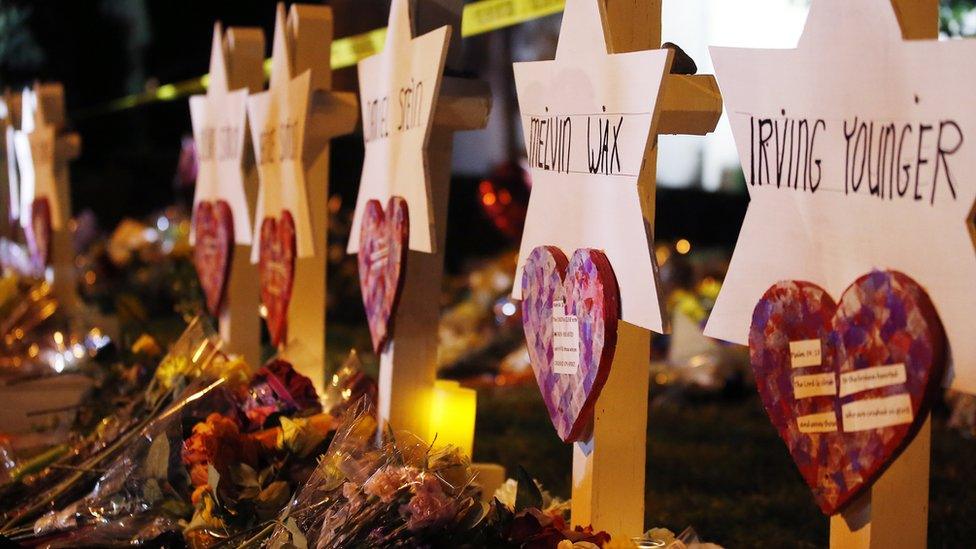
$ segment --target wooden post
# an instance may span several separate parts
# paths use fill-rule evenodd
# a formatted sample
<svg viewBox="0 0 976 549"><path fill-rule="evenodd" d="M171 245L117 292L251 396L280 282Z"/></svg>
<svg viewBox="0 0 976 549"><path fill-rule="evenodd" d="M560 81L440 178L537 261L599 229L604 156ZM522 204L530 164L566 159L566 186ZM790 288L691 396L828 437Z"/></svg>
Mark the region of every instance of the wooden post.
<svg viewBox="0 0 976 549"><path fill-rule="evenodd" d="M928 502L930 469L931 419L930 416L909 445L867 492L849 504L845 511L830 518L830 549L877 549L895 547L910 549L927 547ZM937 0L890 0L905 39L937 39L939 26L939 4Z"/></svg>
<svg viewBox="0 0 976 549"><path fill-rule="evenodd" d="M380 358L378 414L382 424L389 423L398 430L403 429L423 437L427 435L429 400L436 374L438 338L448 203L454 132L482 128L487 124L491 103L490 90L485 82L444 77L439 98L433 106L433 126L427 150L427 165L429 169L431 217L435 228L433 253L409 251L403 289L394 322L395 332ZM412 0L411 9L414 37L445 25L452 25L452 35L447 60L447 68L456 68L457 53L460 45L461 2L454 0ZM411 218L411 223L422 223L426 220Z"/></svg>
<svg viewBox="0 0 976 549"><path fill-rule="evenodd" d="M52 205L50 258L46 275L62 311L70 313L77 311L80 306L74 261L75 255L70 226L71 214L69 162L79 156L81 145L80 137L74 132L64 132L66 121L63 86L58 83L37 84L21 96L21 129L15 133L21 188L21 224L30 223L24 216L24 202L46 196ZM31 190L28 197L22 196L28 183Z"/></svg>
<svg viewBox="0 0 976 549"><path fill-rule="evenodd" d="M0 98L0 240L0 261L3 261L3 252L2 247L6 246L6 242L13 238L13 219L19 205L14 202L19 200L18 194L15 151L13 143L13 132L16 126L13 121L14 115L10 93L4 93ZM4 267L1 263L0 270Z"/></svg>
<svg viewBox="0 0 976 549"><path fill-rule="evenodd" d="M631 546L630 538L644 533L644 512L647 418L647 393L649 385L650 332L621 321L618 325L618 340L609 378L594 409L593 432L588 440L573 444L572 525L592 525L611 534L613 546ZM667 75L662 85L651 141L646 149L639 183L643 213L649 227L654 228L657 148L657 134L688 134L703 135L713 130L722 112L721 96L713 76ZM661 1L602 0L606 7L604 24L611 54L659 48L661 36Z"/></svg>
<svg viewBox="0 0 976 549"><path fill-rule="evenodd" d="M311 379L320 395L325 389L326 322L327 281L326 277L328 220L327 208L330 141L333 137L354 131L357 119L357 100L353 93L332 92L332 77L329 63L333 33L332 12L327 6L291 5L286 26L283 5L279 3L274 55L288 57L273 63L271 88L286 86L292 78L310 70L311 95L304 130L303 150L299 151L312 230L313 255L296 257L292 297L288 310L287 340L280 351L280 356L292 363L297 370ZM259 230L262 219L256 219L255 230ZM292 184L288 180L265 184ZM274 75L275 70L284 70L287 74ZM279 212L275 211L267 214L277 216Z"/></svg>
<svg viewBox="0 0 976 549"><path fill-rule="evenodd" d="M198 177L194 207L201 201L212 199L227 201L234 217L234 249L224 297L218 316L219 332L229 351L242 356L252 368L258 367L261 360L261 333L259 311L259 289L257 268L250 260L253 229L250 225L256 199L258 175L253 153L249 152L246 122L246 94L260 92L263 86L264 35L258 28L230 28L224 35L219 24L215 24L207 95L190 98L190 109L198 147L209 146L211 150L200 154L200 173ZM218 155L215 148L224 151Z"/></svg>
<svg viewBox="0 0 976 549"><path fill-rule="evenodd" d="M868 491L850 503L845 512L830 517L830 548L835 549L877 549L897 547L907 549L927 547L927 532L931 428L930 416L910 444Z"/></svg>

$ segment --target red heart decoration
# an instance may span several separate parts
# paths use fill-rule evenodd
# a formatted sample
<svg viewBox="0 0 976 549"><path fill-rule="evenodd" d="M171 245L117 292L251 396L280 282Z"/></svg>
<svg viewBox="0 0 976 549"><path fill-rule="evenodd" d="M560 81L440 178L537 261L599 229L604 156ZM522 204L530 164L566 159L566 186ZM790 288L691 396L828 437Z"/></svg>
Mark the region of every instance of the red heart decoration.
<svg viewBox="0 0 976 549"><path fill-rule="evenodd" d="M226 200L202 201L198 204L194 221L195 246L193 259L204 294L208 311L215 317L219 314L232 262L235 242L232 212Z"/></svg>
<svg viewBox="0 0 976 549"><path fill-rule="evenodd" d="M562 440L567 443L583 439L589 434L595 403L609 375L616 344L617 320L619 316L619 291L612 267L603 252L591 249L577 249L570 262L559 248L548 246L541 246L534 249L525 262L522 277L522 320L531 364L552 422Z"/></svg>
<svg viewBox="0 0 976 549"><path fill-rule="evenodd" d="M259 253L259 276L261 288L261 300L266 310L266 321L272 344L277 347L285 342L287 333L287 315L293 288L296 251L296 232L294 222L290 212L284 210L279 221L272 217L266 217L261 224L261 239Z"/></svg>
<svg viewBox="0 0 976 549"><path fill-rule="evenodd" d="M53 231L50 204L45 196L32 200L30 211L30 223L25 229L25 236L28 246L32 266L36 274L42 275L50 259L50 246Z"/></svg>
<svg viewBox="0 0 976 549"><path fill-rule="evenodd" d="M407 203L403 198L395 196L390 198L385 213L379 201L370 199L366 204L360 234L358 257L359 278L363 302L371 335L374 351L379 353L392 336L395 313L403 285L403 276L406 266L409 237L409 216Z"/></svg>
<svg viewBox="0 0 976 549"><path fill-rule="evenodd" d="M931 398L938 390L945 366L945 335L935 309L924 290L908 276L894 271L876 271L858 278L843 294L836 305L827 292L811 282L783 281L769 288L755 308L749 338L750 356L760 396L769 418L780 435L824 514L832 515L870 486L906 447L925 420Z"/></svg>

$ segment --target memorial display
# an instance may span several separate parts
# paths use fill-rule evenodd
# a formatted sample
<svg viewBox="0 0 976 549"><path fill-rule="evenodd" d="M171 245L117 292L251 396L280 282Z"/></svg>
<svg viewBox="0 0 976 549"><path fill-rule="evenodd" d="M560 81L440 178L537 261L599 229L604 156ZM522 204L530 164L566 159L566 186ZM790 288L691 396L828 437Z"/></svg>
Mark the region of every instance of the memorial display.
<svg viewBox="0 0 976 549"><path fill-rule="evenodd" d="M966 546L975 535L976 345L966 329L976 290L975 112L969 98L976 0L772 0L754 3L588 0L391 0L388 8L354 2L184 7L0 5L0 496L0 547L172 547L203 548L486 547L539 549L781 547L864 549Z"/></svg>

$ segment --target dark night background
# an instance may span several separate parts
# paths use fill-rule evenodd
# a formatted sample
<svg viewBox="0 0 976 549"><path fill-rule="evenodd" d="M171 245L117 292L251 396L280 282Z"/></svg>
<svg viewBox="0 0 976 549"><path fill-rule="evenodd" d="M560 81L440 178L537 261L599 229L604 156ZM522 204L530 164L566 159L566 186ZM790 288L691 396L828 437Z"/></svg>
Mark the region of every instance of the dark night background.
<svg viewBox="0 0 976 549"><path fill-rule="evenodd" d="M226 26L259 26L264 28L269 56L276 2L272 0L36 0L0 0L0 87L16 90L36 79L61 81L65 85L70 126L82 136L82 156L72 164L73 211L94 210L103 229L110 230L125 216L141 217L179 200L189 200L189 190L179 191L173 183L182 138L191 131L185 98L114 111L105 108L113 99L204 74L208 69L213 22L219 19ZM734 242L747 200L744 194L714 194L691 191L662 190L658 195L657 238L687 237L700 244L729 246ZM450 224L455 245L497 247L500 236L490 229L484 217L477 214L476 180L460 178L453 185ZM384 26L389 0L330 0L336 22L335 37L347 36ZM333 142L331 192L342 194L346 202L354 200L362 152L361 135L348 135ZM464 40L467 69L473 73L486 66L488 40L506 40L506 30ZM943 0L943 31L951 35L965 32L964 20L974 0ZM335 74L336 89L355 89L355 70L346 68ZM495 95L512 91L495 89Z"/></svg>
<svg viewBox="0 0 976 549"><path fill-rule="evenodd" d="M163 84L187 79L207 73L214 20L229 26L259 26L264 28L269 56L276 4L273 0L96 0L78 1L58 0L22 1L0 0L0 86L15 91L36 79L64 82L70 126L82 136L82 155L72 166L72 193L74 213L92 208L103 230L110 230L124 217L143 217L179 200L190 200L189 190L179 191L174 183L181 138L191 132L186 98L120 110L105 108L112 100ZM689 191L663 191L658 199L669 203L667 208L659 208L659 225L701 243L732 244L747 203L744 195L712 195ZM454 253L448 253L449 268L459 265L458 246L494 249L505 243L477 211L476 179L458 178L453 186L450 222ZM331 0L338 38L384 26L389 0ZM343 194L346 204L354 200L362 154L361 135L350 135L333 141L331 192ZM503 31L464 40L466 67L472 73L484 63L487 40L505 38ZM336 89L355 89L355 70L345 69L335 73Z"/></svg>

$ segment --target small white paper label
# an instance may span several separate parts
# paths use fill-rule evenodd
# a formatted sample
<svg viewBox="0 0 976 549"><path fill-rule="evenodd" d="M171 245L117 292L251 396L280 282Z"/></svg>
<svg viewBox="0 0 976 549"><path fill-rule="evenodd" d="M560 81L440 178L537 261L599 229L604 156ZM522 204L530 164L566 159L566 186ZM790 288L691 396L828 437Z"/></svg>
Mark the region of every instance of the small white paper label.
<svg viewBox="0 0 976 549"><path fill-rule="evenodd" d="M840 396L842 397L868 390L899 384L903 384L907 381L905 365L900 363L891 365L873 367L842 373L840 377Z"/></svg>
<svg viewBox="0 0 976 549"><path fill-rule="evenodd" d="M553 302L552 317L553 341L553 370L558 374L577 374L579 369L579 335L578 320L575 315L566 315L565 300L557 300Z"/></svg>
<svg viewBox="0 0 976 549"><path fill-rule="evenodd" d="M809 339L809 340L790 341L791 364L792 368L800 368L821 365L821 339Z"/></svg>
<svg viewBox="0 0 976 549"><path fill-rule="evenodd" d="M842 406L843 428L845 432L854 432L888 427L910 423L914 420L910 395L905 393L888 397L872 399L866 399L849 403Z"/></svg>
<svg viewBox="0 0 976 549"><path fill-rule="evenodd" d="M835 373L828 373L793 376L792 380L793 382L794 398L799 399L818 396L833 396L837 394L836 383L836 378Z"/></svg>
<svg viewBox="0 0 976 549"><path fill-rule="evenodd" d="M818 433L837 432L837 427L836 416L834 412L819 413L801 416L797 418L797 426L801 433Z"/></svg>

